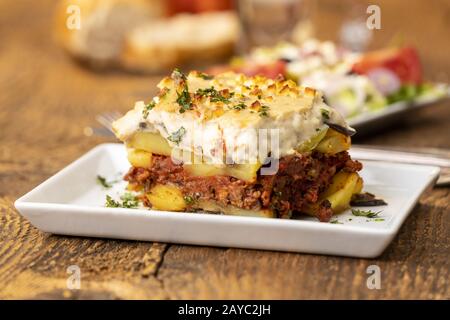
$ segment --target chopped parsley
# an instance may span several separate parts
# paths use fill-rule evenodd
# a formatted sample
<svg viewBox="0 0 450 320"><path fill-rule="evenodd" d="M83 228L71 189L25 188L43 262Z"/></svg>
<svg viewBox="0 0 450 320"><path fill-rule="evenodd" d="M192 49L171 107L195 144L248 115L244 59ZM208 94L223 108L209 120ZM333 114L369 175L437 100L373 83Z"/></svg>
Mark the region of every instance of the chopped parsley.
<svg viewBox="0 0 450 320"><path fill-rule="evenodd" d="M191 196L187 195L183 197L183 198L185 202L185 203L189 205L194 203L194 198Z"/></svg>
<svg viewBox="0 0 450 320"><path fill-rule="evenodd" d="M226 104L229 104L230 102L229 98L227 98L219 94L220 95L214 96L213 96L210 98L211 102L222 102Z"/></svg>
<svg viewBox="0 0 450 320"><path fill-rule="evenodd" d="M228 98L223 95L212 86L212 87L204 89L200 88L196 91L196 95L198 95L202 97L209 97L211 102L222 102L226 104L230 103L230 102L229 98ZM233 96L232 92L230 95Z"/></svg>
<svg viewBox="0 0 450 320"><path fill-rule="evenodd" d="M258 112L261 117L266 116L267 118L268 114L269 109L270 110L268 106L264 105L262 105Z"/></svg>
<svg viewBox="0 0 450 320"><path fill-rule="evenodd" d="M207 88L199 88L196 92L197 95L202 96L210 96L219 94L217 90L212 86L213 87Z"/></svg>
<svg viewBox="0 0 450 320"><path fill-rule="evenodd" d="M198 76L203 79L206 80L211 80L215 77L213 75L209 75L205 73L199 73Z"/></svg>
<svg viewBox="0 0 450 320"><path fill-rule="evenodd" d="M177 67L172 73L171 77L175 82L178 86L182 86L183 88L181 92L180 93L177 89L177 97L176 101L180 107L181 107L179 111L180 113L184 113L186 110L190 110L192 107L191 97L189 92L189 88L188 88L186 75L181 72Z"/></svg>
<svg viewBox="0 0 450 320"><path fill-rule="evenodd" d="M371 210L364 210L356 209L352 209L351 211L354 216L361 216L369 218L378 218L379 214L383 211L379 211L375 212Z"/></svg>
<svg viewBox="0 0 450 320"><path fill-rule="evenodd" d="M108 182L105 177L101 176L102 175L97 175L97 183L101 185L105 188L108 189L112 187L112 183L115 183L113 182Z"/></svg>
<svg viewBox="0 0 450 320"><path fill-rule="evenodd" d="M247 108L247 104L246 106L245 103L240 103L232 107L233 109L238 110L242 110Z"/></svg>
<svg viewBox="0 0 450 320"><path fill-rule="evenodd" d="M340 222L336 219L337 220L333 220L328 223L335 224L342 224L344 223Z"/></svg>
<svg viewBox="0 0 450 320"><path fill-rule="evenodd" d="M129 208L134 208L138 206L139 202L137 198L137 197L130 193L125 193L125 194L120 197L120 198L122 201L122 207Z"/></svg>
<svg viewBox="0 0 450 320"><path fill-rule="evenodd" d="M179 79L186 80L187 79L185 74L182 72L181 71L179 68L175 68L173 72L172 73L171 77L175 79Z"/></svg>
<svg viewBox="0 0 450 320"><path fill-rule="evenodd" d="M167 139L177 144L178 145L181 141L186 132L186 130L184 127L180 127L177 131L173 132Z"/></svg>
<svg viewBox="0 0 450 320"><path fill-rule="evenodd" d="M150 109L151 110L155 107L155 103L156 102L152 101L150 102L146 104L145 104L144 108L142 112L144 120L145 119L147 119Z"/></svg>
<svg viewBox="0 0 450 320"><path fill-rule="evenodd" d="M139 205L139 201L136 196L128 192L126 193L120 197L121 202L119 201L114 200L111 196L107 195L106 196L106 207L110 207L119 208L119 207L124 208L135 208Z"/></svg>
<svg viewBox="0 0 450 320"><path fill-rule="evenodd" d="M177 92L177 97L176 101L180 107L181 107L179 111L180 113L184 113L185 111L190 110L192 106L191 97L188 90L188 86L186 85L185 85L181 93Z"/></svg>
<svg viewBox="0 0 450 320"><path fill-rule="evenodd" d="M323 118L327 120L331 119L330 118L329 110L323 109L321 109L321 113Z"/></svg>
<svg viewBox="0 0 450 320"><path fill-rule="evenodd" d="M111 196L107 195L106 196L106 207L120 207L120 203L119 202L114 200Z"/></svg>

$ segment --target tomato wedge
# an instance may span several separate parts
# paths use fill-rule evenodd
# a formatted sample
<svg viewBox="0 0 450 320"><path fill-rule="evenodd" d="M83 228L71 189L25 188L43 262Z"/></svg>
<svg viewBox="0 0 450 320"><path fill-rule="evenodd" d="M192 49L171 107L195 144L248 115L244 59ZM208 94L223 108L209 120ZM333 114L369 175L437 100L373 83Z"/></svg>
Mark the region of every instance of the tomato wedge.
<svg viewBox="0 0 450 320"><path fill-rule="evenodd" d="M420 84L422 81L422 68L417 51L411 47L405 47L401 48L390 48L372 52L365 55L358 62L354 64L352 69L355 73L362 74L367 74L374 69L383 68L390 70L395 73L403 84Z"/></svg>

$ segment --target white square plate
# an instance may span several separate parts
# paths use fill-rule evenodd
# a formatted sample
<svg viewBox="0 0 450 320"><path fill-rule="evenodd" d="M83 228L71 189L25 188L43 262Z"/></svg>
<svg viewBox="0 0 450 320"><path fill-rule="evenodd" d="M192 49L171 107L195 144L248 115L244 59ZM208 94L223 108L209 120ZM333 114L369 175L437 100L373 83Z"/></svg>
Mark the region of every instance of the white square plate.
<svg viewBox="0 0 450 320"><path fill-rule="evenodd" d="M311 217L289 220L217 215L213 214L168 212L144 209L104 208L106 194L115 197L124 191L125 182L115 183L112 189L105 189L96 182L96 175L103 175L109 180L118 179L129 167L124 146L120 144L104 144L96 147L52 177L16 201L15 206L34 226L43 231L58 234L179 243L202 245L289 251L362 257L375 257L381 254L395 235L425 189L434 183L440 170L435 167L365 161L362 173L365 184L364 190L373 193L387 201L387 206L370 208L375 211L382 210L379 221L362 217L353 216L349 210L335 218L341 223L320 223Z"/></svg>

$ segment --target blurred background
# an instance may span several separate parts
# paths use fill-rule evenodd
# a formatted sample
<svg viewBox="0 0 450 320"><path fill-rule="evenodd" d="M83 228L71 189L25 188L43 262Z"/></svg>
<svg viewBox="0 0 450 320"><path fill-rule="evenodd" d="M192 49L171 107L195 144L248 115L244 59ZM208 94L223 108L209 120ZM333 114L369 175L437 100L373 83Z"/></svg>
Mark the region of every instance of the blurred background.
<svg viewBox="0 0 450 320"><path fill-rule="evenodd" d="M308 56L311 45L327 63L331 51L332 66L348 63L355 54L387 48L412 48L412 54L388 53L390 61L406 55L412 69L406 75L394 68L385 67L394 72L395 84L386 90L403 90L400 97L386 94L375 82L376 89L382 93L382 104L409 97L411 85L414 85L412 97L420 91L423 82L449 82L450 66L448 32L450 28L450 2L446 0L380 0L376 1L336 0L166 0L61 0L21 1L5 0L0 2L0 126L2 130L2 144L22 137L32 145L41 139L29 132L46 132L53 142L47 142L48 148L59 146L61 142L90 146L103 140L102 131L96 130L94 118L107 111L122 113L131 108L136 100L149 100L156 92L155 84L174 67L180 67L184 70L195 68L211 72L230 69L250 73L266 73L269 59L283 62L283 72L302 83L303 72L298 71L298 60L305 56L297 50L304 50ZM412 140L408 130L415 130L419 137L413 142L419 146L449 147L449 133L446 126L450 118L448 104L443 103L391 129L389 139L392 145L403 145ZM369 30L366 25L368 16L367 9L370 4L378 5L381 10L381 29ZM344 69L346 75L353 73L369 77L366 66L374 62L386 66L383 53L378 55L359 68ZM261 70L259 53L253 53L262 46L273 49L264 51L266 56ZM387 136L374 136L367 138L367 142L382 142ZM366 100L373 97L371 89L365 88ZM278 74L280 69L269 69L269 76ZM280 51L271 52L281 44L289 43ZM291 62L292 73L285 66ZM338 97L337 104L348 95ZM16 129L7 131L13 124ZM78 139L87 136L94 139ZM252 67L257 63L257 71Z"/></svg>
<svg viewBox="0 0 450 320"><path fill-rule="evenodd" d="M60 237L40 232L23 219L14 208L15 200L100 143L117 141L106 128L111 120L129 110L140 100L149 101L157 92L156 84L177 65L186 71L194 67L211 73L229 70L275 77L281 74L301 83L316 86L325 91L327 102L340 109L351 122L359 119L361 129L352 139L354 152L357 147L384 149L372 152L387 161L390 148L435 154L450 159L450 101L436 83L450 83L450 0L442 0L70 0L0 0L0 243L0 290L6 286L5 298L126 298L229 297L238 292L238 297L363 298L448 298L448 188L437 188L423 195L418 206L385 254L374 262L357 259L260 252L255 250L236 251L190 246L171 246L122 241L109 241ZM70 293L66 290L67 266L79 262L83 270L82 291ZM365 277L367 264L378 263L383 271L383 290L367 290ZM366 26L369 4L380 7L381 28L371 30ZM385 114L399 103L407 103L405 110L387 128ZM415 110L408 104L425 98L434 103ZM363 135L366 122L360 120L378 118L373 124L376 130ZM265 275L282 274L283 267L287 270L278 282Z"/></svg>

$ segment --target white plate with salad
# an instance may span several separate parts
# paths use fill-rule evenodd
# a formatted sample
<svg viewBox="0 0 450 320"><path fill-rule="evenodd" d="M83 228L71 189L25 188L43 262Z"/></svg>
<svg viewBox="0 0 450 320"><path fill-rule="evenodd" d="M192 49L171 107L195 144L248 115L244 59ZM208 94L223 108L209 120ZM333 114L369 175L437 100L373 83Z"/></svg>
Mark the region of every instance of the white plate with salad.
<svg viewBox="0 0 450 320"><path fill-rule="evenodd" d="M329 41L319 41L312 38L301 45L282 43L273 47L257 47L247 55L234 58L229 64L214 67L207 71L215 73L231 70L249 75L262 75L273 78L282 75L305 86L309 86L323 91L326 102L340 111L346 118L350 125L359 131L359 135L381 129L401 119L404 115L419 109L433 104L450 96L449 85L441 83L434 83L424 80L422 67L417 50L412 46L392 47L365 53L359 53L348 50Z"/></svg>

